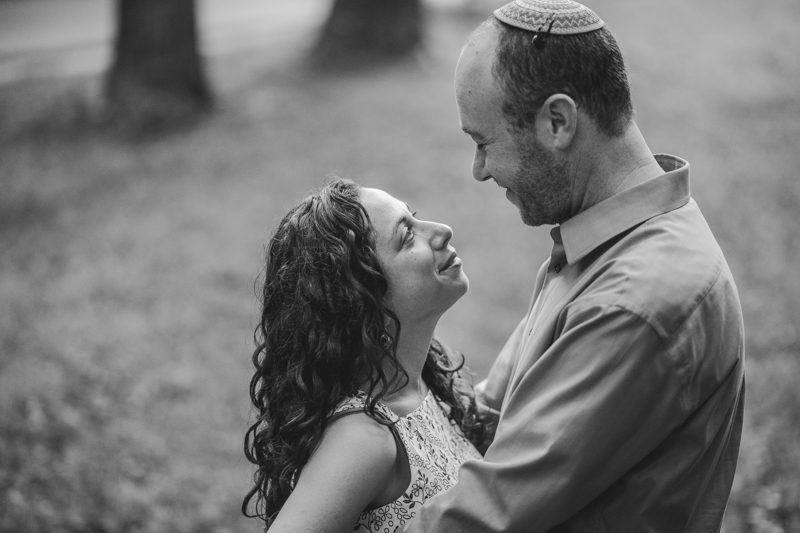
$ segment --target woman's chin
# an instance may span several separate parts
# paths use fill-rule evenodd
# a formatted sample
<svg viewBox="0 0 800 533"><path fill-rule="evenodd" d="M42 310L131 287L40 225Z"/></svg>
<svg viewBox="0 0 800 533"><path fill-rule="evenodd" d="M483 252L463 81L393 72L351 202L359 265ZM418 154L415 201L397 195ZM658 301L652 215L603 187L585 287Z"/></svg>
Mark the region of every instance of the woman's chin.
<svg viewBox="0 0 800 533"><path fill-rule="evenodd" d="M459 298L468 292L469 288L469 280L466 274L462 272L463 284L463 291L461 295Z"/></svg>
<svg viewBox="0 0 800 533"><path fill-rule="evenodd" d="M451 306L453 305L467 293L469 289L469 280L466 274L462 271L456 283L454 283L453 290L453 299L450 305Z"/></svg>

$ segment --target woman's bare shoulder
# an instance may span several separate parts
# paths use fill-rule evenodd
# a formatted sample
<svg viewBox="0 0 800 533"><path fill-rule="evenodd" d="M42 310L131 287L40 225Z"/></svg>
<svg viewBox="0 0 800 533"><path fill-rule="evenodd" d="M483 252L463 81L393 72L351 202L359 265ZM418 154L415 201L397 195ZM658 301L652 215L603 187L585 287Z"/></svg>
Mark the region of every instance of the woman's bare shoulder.
<svg viewBox="0 0 800 533"><path fill-rule="evenodd" d="M360 411L336 419L326 428L320 443L309 459L296 481L296 486L270 530L278 532L328 532L351 531L360 514L382 496L393 479L398 451L391 430Z"/></svg>

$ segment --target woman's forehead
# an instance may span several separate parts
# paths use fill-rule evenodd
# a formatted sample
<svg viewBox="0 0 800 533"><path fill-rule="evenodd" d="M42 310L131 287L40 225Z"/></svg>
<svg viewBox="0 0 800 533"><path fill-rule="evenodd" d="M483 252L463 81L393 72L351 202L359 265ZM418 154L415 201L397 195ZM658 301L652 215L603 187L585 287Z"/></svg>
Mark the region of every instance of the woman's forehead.
<svg viewBox="0 0 800 533"><path fill-rule="evenodd" d="M360 191L360 201L369 214L372 219L374 215L380 215L387 214L393 216L399 211L403 212L407 211L407 205L402 201L392 196L383 190L370 188L362 188Z"/></svg>
<svg viewBox="0 0 800 533"><path fill-rule="evenodd" d="M379 189L365 188L360 189L360 201L367 212L374 228L382 241L390 238L395 227L408 213L408 206L402 201Z"/></svg>

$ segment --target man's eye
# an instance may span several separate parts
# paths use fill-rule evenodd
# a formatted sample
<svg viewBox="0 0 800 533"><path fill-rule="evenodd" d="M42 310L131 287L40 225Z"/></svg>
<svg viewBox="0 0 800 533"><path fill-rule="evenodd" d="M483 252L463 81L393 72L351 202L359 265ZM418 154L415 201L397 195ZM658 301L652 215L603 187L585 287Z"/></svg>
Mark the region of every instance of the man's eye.
<svg viewBox="0 0 800 533"><path fill-rule="evenodd" d="M483 151L486 145L481 143L479 143L477 144L477 148L479 151Z"/></svg>

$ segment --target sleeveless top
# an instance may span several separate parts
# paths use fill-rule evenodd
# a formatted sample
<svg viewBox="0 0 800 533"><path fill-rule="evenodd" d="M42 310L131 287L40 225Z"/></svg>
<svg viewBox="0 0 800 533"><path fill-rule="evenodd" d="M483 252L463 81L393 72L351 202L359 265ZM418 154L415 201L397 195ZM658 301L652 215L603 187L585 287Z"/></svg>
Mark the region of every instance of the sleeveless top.
<svg viewBox="0 0 800 533"><path fill-rule="evenodd" d="M407 488L397 500L378 508L366 511L361 515L353 529L354 533L394 533L415 516L418 509L430 497L451 487L458 479L458 470L461 464L469 459L482 459L480 453L449 420L430 389L420 406L404 417L399 417L380 401L376 405L376 413L396 423L389 427L398 443L402 444L407 457L412 477ZM362 411L368 400L366 393L360 392L341 403L334 411L332 419Z"/></svg>

